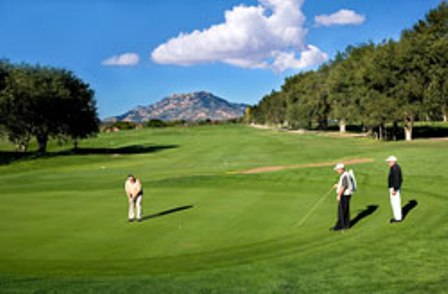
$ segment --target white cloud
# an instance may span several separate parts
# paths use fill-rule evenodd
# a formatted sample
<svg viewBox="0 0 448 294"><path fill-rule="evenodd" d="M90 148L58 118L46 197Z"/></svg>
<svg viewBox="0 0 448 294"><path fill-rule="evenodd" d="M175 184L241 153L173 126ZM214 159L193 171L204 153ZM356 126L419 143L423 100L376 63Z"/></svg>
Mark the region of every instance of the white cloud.
<svg viewBox="0 0 448 294"><path fill-rule="evenodd" d="M304 42L308 31L304 27L305 17L300 10L304 0L259 0L259 6L237 6L225 12L225 22L210 27L201 31L197 30L190 33L183 33L158 46L151 55L153 61L160 64L190 65L217 62L221 62L245 68L268 68L277 71L282 71L290 68L301 69L321 63L327 59L327 55L319 50L316 46L308 45ZM299 59L295 57L301 55Z"/></svg>
<svg viewBox="0 0 448 294"><path fill-rule="evenodd" d="M314 20L317 25L329 26L336 25L358 25L364 23L365 19L366 19L364 15L357 14L355 11L344 9L339 10L339 11L329 15L323 15L315 16Z"/></svg>
<svg viewBox="0 0 448 294"><path fill-rule="evenodd" d="M272 66L276 71L281 72L289 68L305 68L310 67L317 64L320 64L328 60L328 55L321 51L317 47L312 45L308 45L306 49L302 51L300 59L296 59L295 52L278 52L274 54L275 60Z"/></svg>
<svg viewBox="0 0 448 294"><path fill-rule="evenodd" d="M106 59L102 62L103 65L108 66L133 66L138 64L140 60L140 56L138 54L134 53L125 53L120 55L116 55Z"/></svg>

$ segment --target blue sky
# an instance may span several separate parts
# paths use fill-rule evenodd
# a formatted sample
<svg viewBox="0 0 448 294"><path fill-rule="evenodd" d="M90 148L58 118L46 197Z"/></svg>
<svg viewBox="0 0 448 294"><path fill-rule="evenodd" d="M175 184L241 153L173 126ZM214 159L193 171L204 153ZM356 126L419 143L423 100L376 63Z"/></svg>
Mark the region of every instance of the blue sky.
<svg viewBox="0 0 448 294"><path fill-rule="evenodd" d="M0 0L0 58L6 58L13 62L23 62L68 68L90 84L96 93L100 118L120 114L138 105L147 105L171 94L206 90L231 101L254 104L264 95L281 86L285 77L313 68L347 46L370 41L378 42L388 38L398 38L402 30L411 27L431 9L437 6L442 0L258 0L33 0Z"/></svg>

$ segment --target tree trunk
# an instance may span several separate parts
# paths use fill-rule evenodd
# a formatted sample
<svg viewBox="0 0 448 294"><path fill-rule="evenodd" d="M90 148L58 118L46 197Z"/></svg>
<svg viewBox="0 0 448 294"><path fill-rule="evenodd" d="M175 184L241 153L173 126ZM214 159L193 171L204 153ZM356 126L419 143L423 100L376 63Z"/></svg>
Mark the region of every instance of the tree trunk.
<svg viewBox="0 0 448 294"><path fill-rule="evenodd" d="M320 119L319 118L318 127L321 130L327 130L328 126L328 119L325 117Z"/></svg>
<svg viewBox="0 0 448 294"><path fill-rule="evenodd" d="M24 144L21 143L16 145L16 150L19 152L27 153L25 152L27 152L27 148L28 146Z"/></svg>
<svg viewBox="0 0 448 294"><path fill-rule="evenodd" d="M384 138L383 129L383 125L380 125L379 127L378 136L378 140L382 140Z"/></svg>
<svg viewBox="0 0 448 294"><path fill-rule="evenodd" d="M74 146L74 151L77 151L78 149L78 140L76 139L75 138L73 142Z"/></svg>
<svg viewBox="0 0 448 294"><path fill-rule="evenodd" d="M447 122L448 120L447 116L448 112L448 107L444 106L443 106L441 111L442 113L442 118L443 122Z"/></svg>
<svg viewBox="0 0 448 294"><path fill-rule="evenodd" d="M346 123L345 119L341 119L339 122L340 133L345 133L346 131Z"/></svg>
<svg viewBox="0 0 448 294"><path fill-rule="evenodd" d="M405 138L406 141L412 141L412 137L413 123L413 119L411 117L407 117L405 120L404 124Z"/></svg>
<svg viewBox="0 0 448 294"><path fill-rule="evenodd" d="M367 129L367 133L369 137L376 137L376 135L374 131L374 128L370 126L368 126Z"/></svg>
<svg viewBox="0 0 448 294"><path fill-rule="evenodd" d="M398 124L398 122L394 121L393 126L393 130L392 138L395 142L397 140Z"/></svg>
<svg viewBox="0 0 448 294"><path fill-rule="evenodd" d="M45 153L47 148L48 139L48 135L46 134L41 134L43 135L39 135L35 138L37 138L38 146L38 152L41 153Z"/></svg>
<svg viewBox="0 0 448 294"><path fill-rule="evenodd" d="M23 136L13 141L15 143L16 149L18 152L22 152L26 153L28 150L28 148L30 140L30 136L26 135Z"/></svg>
<svg viewBox="0 0 448 294"><path fill-rule="evenodd" d="M312 121L310 121L306 124L308 124L307 129L310 130L312 129Z"/></svg>

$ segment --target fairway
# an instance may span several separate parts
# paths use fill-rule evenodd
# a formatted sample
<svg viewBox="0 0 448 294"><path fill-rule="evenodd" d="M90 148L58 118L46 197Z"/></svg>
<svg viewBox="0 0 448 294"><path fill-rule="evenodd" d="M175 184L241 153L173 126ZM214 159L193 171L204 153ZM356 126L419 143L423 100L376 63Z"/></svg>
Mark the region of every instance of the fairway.
<svg viewBox="0 0 448 294"><path fill-rule="evenodd" d="M448 140L419 140L412 142L381 142L363 138L341 138L315 134L300 135L252 128L240 125L180 127L153 130L143 129L113 133L101 133L98 137L81 142L78 155L67 152L70 146L61 147L52 141L49 155L43 158L17 160L0 166L0 292L53 292L100 293L346 293L444 293L448 286L448 197L447 192ZM351 203L352 230L341 232L329 232L336 219L335 193L327 193L338 178L330 163L338 161L353 162L347 167L355 169L359 188ZM402 204L405 208L405 221L399 224L389 224L391 213L387 188L388 168L384 159L391 154L397 156L404 173ZM140 223L128 223L124 182L129 172L141 179L144 187L143 210L144 220ZM265 167L288 167L253 173L245 172ZM12 150L12 146L2 141L0 150ZM11 156L4 152L0 156Z"/></svg>

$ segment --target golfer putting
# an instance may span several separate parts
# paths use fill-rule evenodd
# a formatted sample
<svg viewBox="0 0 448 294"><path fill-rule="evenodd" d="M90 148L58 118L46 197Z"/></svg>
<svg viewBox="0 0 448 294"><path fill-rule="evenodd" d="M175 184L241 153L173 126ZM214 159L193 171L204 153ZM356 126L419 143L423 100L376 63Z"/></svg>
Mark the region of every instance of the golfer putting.
<svg viewBox="0 0 448 294"><path fill-rule="evenodd" d="M128 217L129 222L132 222L136 220L140 222L142 221L142 203L143 191L141 181L132 175L128 175L128 177L125 183L125 189L129 204Z"/></svg>

